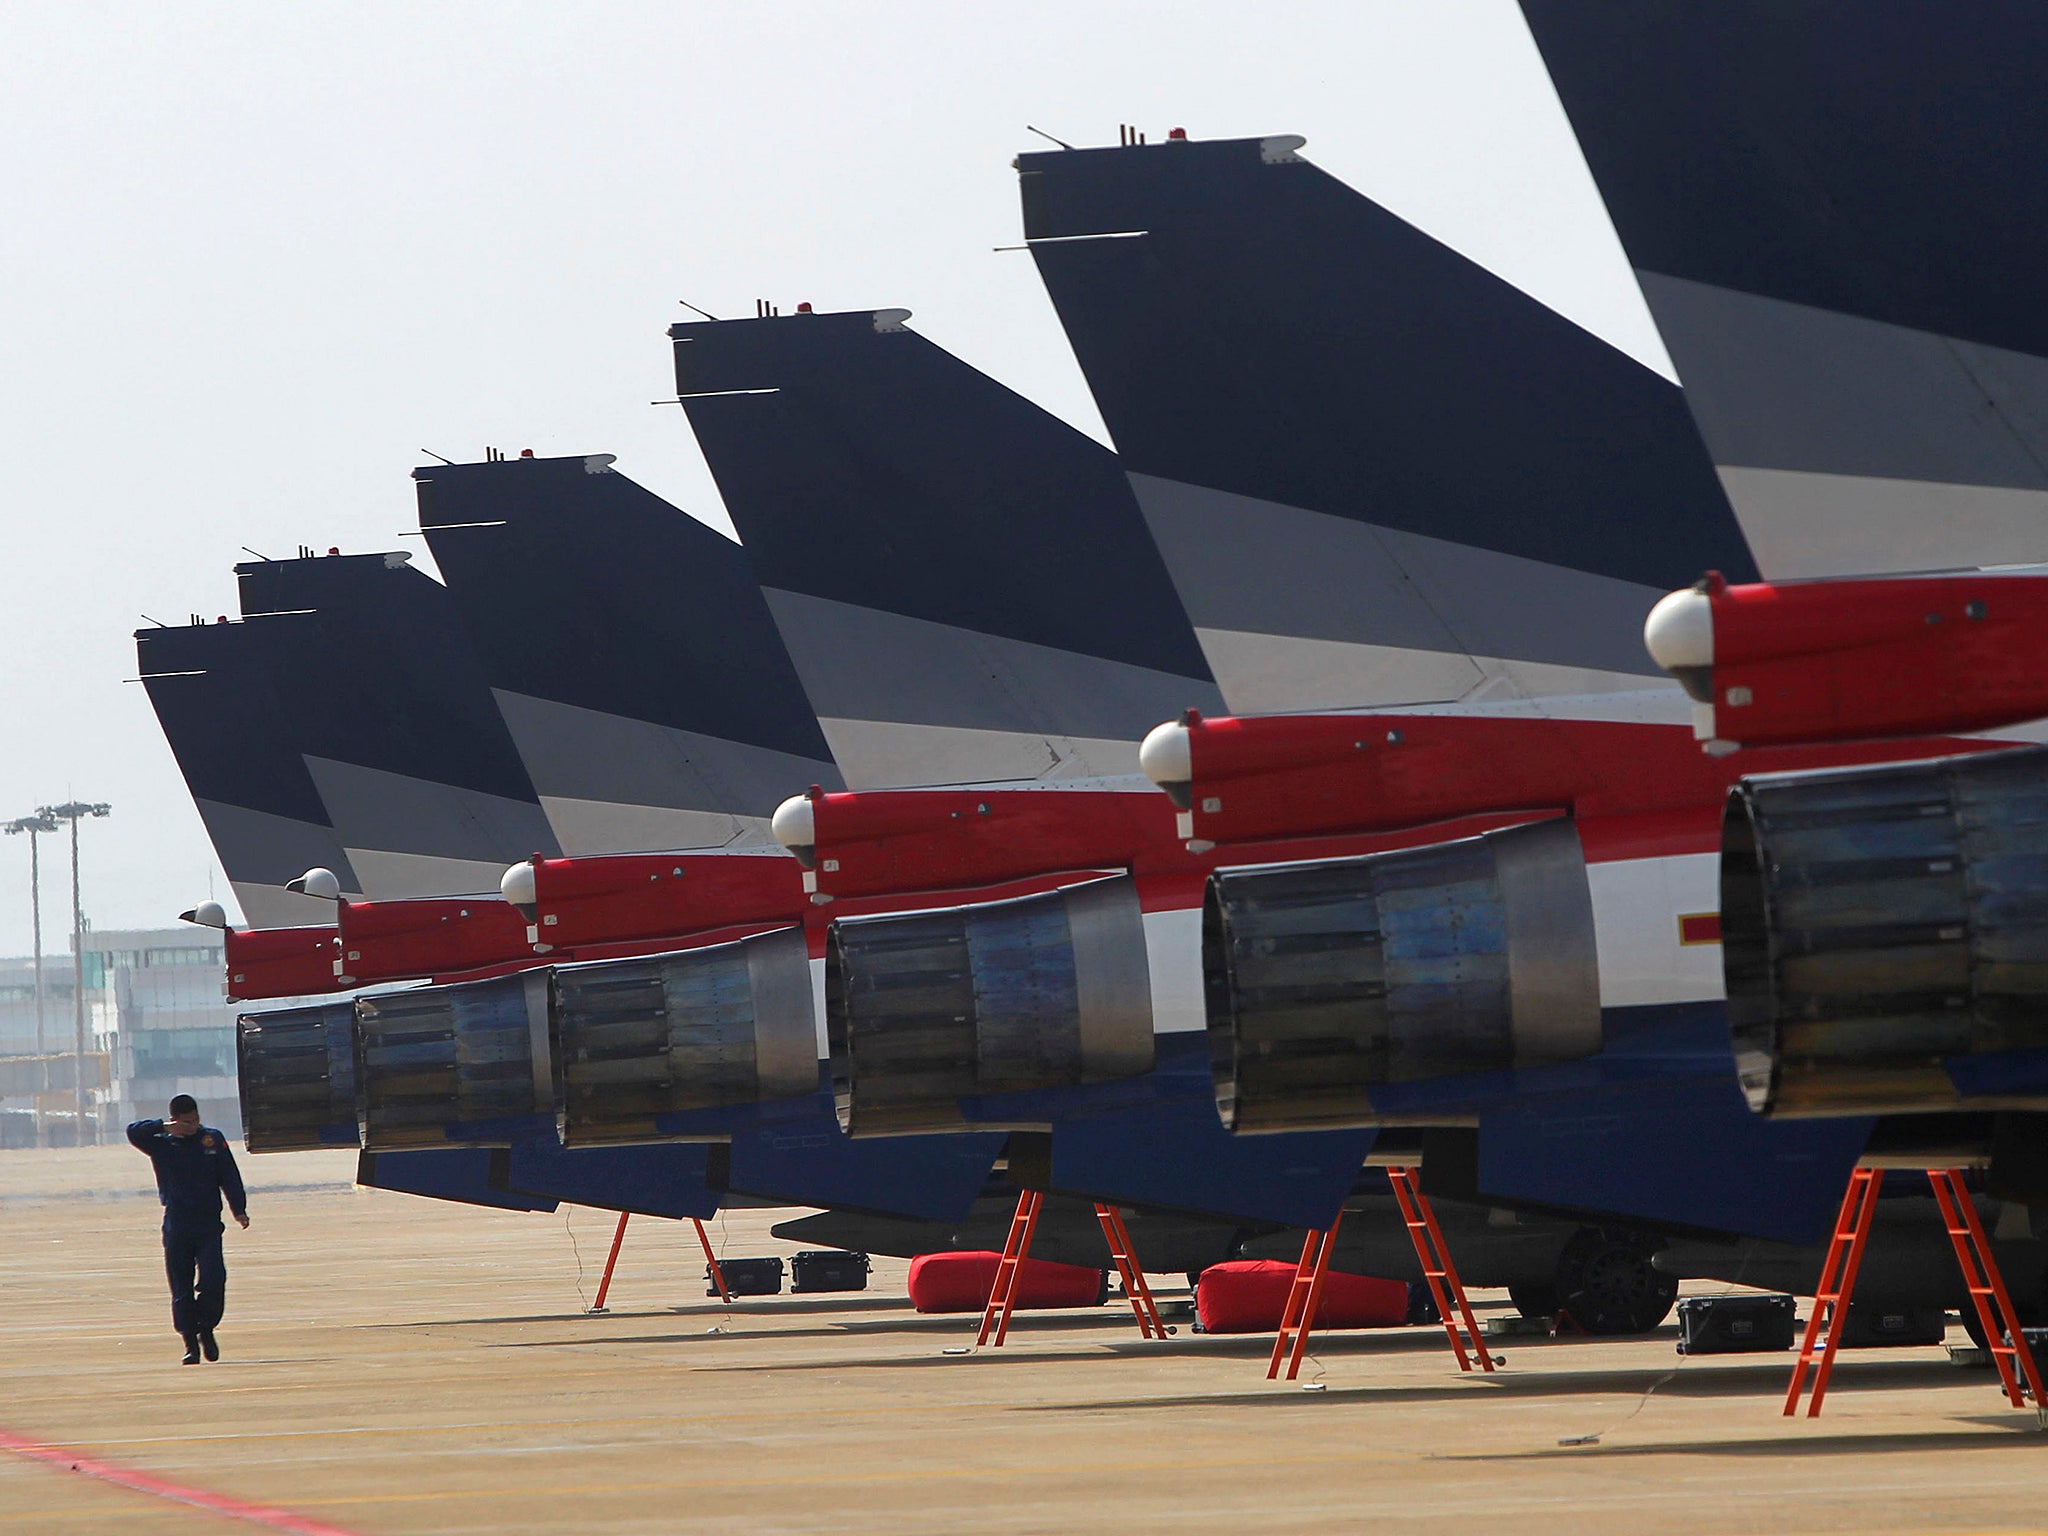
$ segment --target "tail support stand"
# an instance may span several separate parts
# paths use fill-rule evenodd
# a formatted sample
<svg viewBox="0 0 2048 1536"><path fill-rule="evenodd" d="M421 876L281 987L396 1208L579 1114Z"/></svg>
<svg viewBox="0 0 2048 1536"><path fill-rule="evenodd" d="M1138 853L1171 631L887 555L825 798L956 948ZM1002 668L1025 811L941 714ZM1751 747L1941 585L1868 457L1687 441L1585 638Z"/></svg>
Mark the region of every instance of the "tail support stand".
<svg viewBox="0 0 2048 1536"><path fill-rule="evenodd" d="M1132 1306L1143 1338L1165 1338L1169 1331L1164 1325L1148 1284L1139 1265L1121 1213L1114 1205L1097 1203L1095 1209L1127 1298Z"/></svg>
<svg viewBox="0 0 2048 1536"><path fill-rule="evenodd" d="M729 1306L733 1298L711 1244L702 1219L692 1217L692 1223L706 1259L710 1278L716 1288L722 1302ZM623 1234L624 1222L622 1218L620 1230Z"/></svg>
<svg viewBox="0 0 2048 1536"><path fill-rule="evenodd" d="M1043 1202L1043 1193L1027 1190L1020 1195L976 1341L977 1348L989 1342L993 1333L993 1348L1004 1344L1015 1307L1022 1266L1027 1258Z"/></svg>
<svg viewBox="0 0 2048 1536"><path fill-rule="evenodd" d="M593 1303L588 1310L588 1315L598 1315L607 1312L606 1299L620 1253L630 1216L630 1212L622 1212L619 1217L600 1283Z"/></svg>
<svg viewBox="0 0 2048 1536"><path fill-rule="evenodd" d="M1328 1264L1343 1218L1341 1209L1327 1231L1309 1230L1285 1304L1266 1378L1271 1380L1278 1376L1283 1358L1287 1360L1286 1380L1295 1380L1306 1351L1308 1337L1320 1304Z"/></svg>
<svg viewBox="0 0 2048 1536"><path fill-rule="evenodd" d="M1490 1374L1501 1361L1490 1354L1480 1334L1465 1291L1431 1208L1413 1168L1390 1167L1387 1171L1401 1214L1461 1372L1473 1371L1475 1362L1481 1371Z"/></svg>
<svg viewBox="0 0 2048 1536"><path fill-rule="evenodd" d="M607 1313L606 1302L630 1218L630 1212L622 1212L619 1217L604 1269L594 1302L588 1310L589 1316ZM708 1264L711 1278L722 1300L729 1305L732 1298L701 1219L691 1218Z"/></svg>

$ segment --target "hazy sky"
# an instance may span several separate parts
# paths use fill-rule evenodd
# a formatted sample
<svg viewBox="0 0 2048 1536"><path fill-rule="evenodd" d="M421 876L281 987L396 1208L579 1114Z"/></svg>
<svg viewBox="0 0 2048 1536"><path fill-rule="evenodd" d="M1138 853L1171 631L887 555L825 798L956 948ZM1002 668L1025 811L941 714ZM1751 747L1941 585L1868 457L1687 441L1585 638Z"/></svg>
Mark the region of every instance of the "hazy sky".
<svg viewBox="0 0 2048 1536"><path fill-rule="evenodd" d="M908 306L923 333L1098 437L1102 428L1027 255L992 251L1019 238L1012 155L1045 146L1026 122L1081 146L1115 142L1119 123L1207 138L1301 132L1307 157L1643 359L1668 366L1512 0L1092 3L596 4L96 4L11 5L0 69L0 433L0 514L5 517L0 821L70 796L114 803L84 834L85 908L99 928L156 925L225 883L134 674L132 632L144 619L234 612L233 562L312 547L419 550L409 474L425 450L472 460L488 445L547 454L613 452L633 478L729 532L680 411L648 404L674 392L665 330L690 302L723 317L750 314L756 297L828 308ZM21 837L0 840L0 954L28 950L28 850ZM46 925L69 926L63 862L46 864Z"/></svg>

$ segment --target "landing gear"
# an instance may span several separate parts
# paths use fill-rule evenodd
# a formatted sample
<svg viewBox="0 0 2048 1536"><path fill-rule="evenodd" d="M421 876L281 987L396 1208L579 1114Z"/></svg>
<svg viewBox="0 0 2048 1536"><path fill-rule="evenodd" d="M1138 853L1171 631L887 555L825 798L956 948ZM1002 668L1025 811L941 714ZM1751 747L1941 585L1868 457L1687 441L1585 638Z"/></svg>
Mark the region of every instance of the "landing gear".
<svg viewBox="0 0 2048 1536"><path fill-rule="evenodd" d="M1441 1324L1443 1320L1429 1284L1426 1280L1421 1282L1408 1282L1407 1310L1404 1321L1408 1325Z"/></svg>
<svg viewBox="0 0 2048 1536"><path fill-rule="evenodd" d="M1974 1305L1966 1300L1960 1312L1961 1323L1968 1337L1977 1349L1989 1351L1989 1338L1981 1320L1977 1315ZM1990 1362L1987 1353L1985 1362L1988 1369Z"/></svg>
<svg viewBox="0 0 2048 1536"><path fill-rule="evenodd" d="M1652 1267L1650 1243L1630 1233L1589 1227L1580 1229L1566 1244L1558 1260L1554 1303L1578 1325L1591 1334L1614 1335L1646 1332L1660 1324L1674 1307L1679 1280ZM1511 1290L1519 1308L1522 1300Z"/></svg>
<svg viewBox="0 0 2048 1536"><path fill-rule="evenodd" d="M1529 1319L1550 1319L1556 1316L1559 1306L1559 1293L1556 1285L1551 1283L1527 1282L1508 1286L1508 1296L1522 1318Z"/></svg>

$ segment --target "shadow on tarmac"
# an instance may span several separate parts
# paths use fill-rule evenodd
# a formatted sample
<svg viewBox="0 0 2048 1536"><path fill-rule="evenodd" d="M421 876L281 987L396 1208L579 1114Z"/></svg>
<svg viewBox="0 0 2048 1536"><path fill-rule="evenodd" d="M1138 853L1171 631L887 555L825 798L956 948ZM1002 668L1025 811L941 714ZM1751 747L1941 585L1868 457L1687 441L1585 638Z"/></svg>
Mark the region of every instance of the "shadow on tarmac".
<svg viewBox="0 0 2048 1536"><path fill-rule="evenodd" d="M1920 1433L1796 1435L1713 1441L1681 1441L1543 1448L1532 1451L1438 1455L1431 1459L1454 1462L1520 1462L1586 1455L1617 1457L1677 1456L1798 1457L1877 1453L1891 1451L1948 1452L1975 1449L2014 1449L2016 1435L2040 1436L2031 1417L2016 1412L2010 1421L1984 1421L1973 1416L1959 1422L1992 1423L1992 1427L2014 1432L2010 1434L1987 1433L1982 1430L1933 1429Z"/></svg>
<svg viewBox="0 0 2048 1536"><path fill-rule="evenodd" d="M797 1298L743 1298L726 1307L712 1297L686 1304L609 1308L601 1316L617 1320L733 1313L737 1315L769 1317L786 1314L843 1311L910 1311L908 1298L878 1296L868 1300L859 1293L839 1293L825 1296ZM581 1319L594 1315L582 1310L567 1310L542 1314L452 1318L363 1325L382 1329L433 1329L456 1326L520 1325ZM862 1297L850 1302L847 1297Z"/></svg>
<svg viewBox="0 0 2048 1536"><path fill-rule="evenodd" d="M1442 1401L1482 1391L1511 1397L1638 1396L1654 1387L1657 1396L1691 1398L1734 1397L1783 1398L1792 1356L1770 1363L1677 1374L1644 1368L1519 1374L1506 1369L1489 1376L1453 1374L1442 1386L1375 1387L1368 1383L1327 1384L1317 1393L1271 1388L1156 1397L1115 1397L1092 1401L1020 1407L1019 1411L1056 1412L1096 1409L1125 1411L1238 1405L1310 1407L1349 1397L1373 1403ZM1957 1371L1942 1360L1919 1362L1838 1362L1832 1392L1975 1385L1996 1383ZM2034 1420L2015 1411L2014 1418L2031 1430Z"/></svg>

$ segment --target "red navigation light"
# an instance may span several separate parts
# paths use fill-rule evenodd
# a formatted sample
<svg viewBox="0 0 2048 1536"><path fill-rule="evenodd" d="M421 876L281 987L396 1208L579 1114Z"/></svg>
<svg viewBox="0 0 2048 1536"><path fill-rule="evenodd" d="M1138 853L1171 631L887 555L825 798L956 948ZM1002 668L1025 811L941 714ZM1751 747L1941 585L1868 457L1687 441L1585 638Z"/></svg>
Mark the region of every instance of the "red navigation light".
<svg viewBox="0 0 2048 1536"><path fill-rule="evenodd" d="M534 450L529 447L522 449L519 455L521 459L531 459L535 457Z"/></svg>
<svg viewBox="0 0 2048 1536"><path fill-rule="evenodd" d="M341 552L338 546L330 546L327 552L328 556L338 556Z"/></svg>
<svg viewBox="0 0 2048 1536"><path fill-rule="evenodd" d="M803 314L809 314L813 313L813 308L810 302L807 301L799 303L796 307L796 313Z"/></svg>
<svg viewBox="0 0 2048 1536"><path fill-rule="evenodd" d="M1168 134L1168 140L1184 142L1188 140L1187 130L1181 127L1171 128Z"/></svg>

